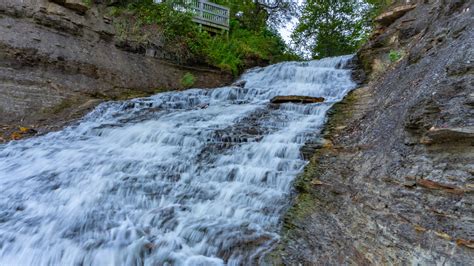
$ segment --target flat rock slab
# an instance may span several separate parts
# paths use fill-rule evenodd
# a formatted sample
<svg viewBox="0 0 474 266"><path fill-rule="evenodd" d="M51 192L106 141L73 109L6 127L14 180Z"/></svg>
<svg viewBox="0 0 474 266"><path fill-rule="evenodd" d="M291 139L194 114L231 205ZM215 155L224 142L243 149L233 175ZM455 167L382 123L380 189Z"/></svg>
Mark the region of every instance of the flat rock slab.
<svg viewBox="0 0 474 266"><path fill-rule="evenodd" d="M301 104L317 103L323 102L326 100L322 97L318 97L300 96L296 96L292 95L290 96L277 96L271 99L270 102L274 104L289 103L289 102L294 103L303 103Z"/></svg>
<svg viewBox="0 0 474 266"><path fill-rule="evenodd" d="M426 144L431 144L456 141L470 140L474 140L474 127L469 127L447 128L436 128L432 127L426 134L426 137L422 140Z"/></svg>
<svg viewBox="0 0 474 266"><path fill-rule="evenodd" d="M375 22L380 24L383 26L388 26L404 15L408 12L412 10L416 7L416 3L412 5L405 5L397 7L390 11L383 13L375 18Z"/></svg>
<svg viewBox="0 0 474 266"><path fill-rule="evenodd" d="M49 0L65 7L75 11L78 13L83 14L88 10L89 10L89 6L82 0Z"/></svg>

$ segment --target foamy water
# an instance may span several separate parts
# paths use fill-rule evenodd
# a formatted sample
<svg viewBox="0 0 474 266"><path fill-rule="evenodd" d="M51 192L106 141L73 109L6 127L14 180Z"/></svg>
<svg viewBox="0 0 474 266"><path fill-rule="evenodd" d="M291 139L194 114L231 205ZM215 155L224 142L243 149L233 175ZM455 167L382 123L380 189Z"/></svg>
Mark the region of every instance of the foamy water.
<svg viewBox="0 0 474 266"><path fill-rule="evenodd" d="M316 139L325 120L326 111L355 86L350 77L350 71L339 67L351 58L347 56L308 62L289 62L252 70L242 76L247 82L244 88L226 87L211 90L193 89L181 92L162 93L151 97L122 102L111 102L102 104L75 126L43 136L0 146L0 265L222 265L255 264L278 239L279 225L284 210L289 203L292 181L307 163L301 156L300 149L305 142ZM326 103L304 105L294 104L270 105L269 100L276 95L301 95L326 97Z"/></svg>

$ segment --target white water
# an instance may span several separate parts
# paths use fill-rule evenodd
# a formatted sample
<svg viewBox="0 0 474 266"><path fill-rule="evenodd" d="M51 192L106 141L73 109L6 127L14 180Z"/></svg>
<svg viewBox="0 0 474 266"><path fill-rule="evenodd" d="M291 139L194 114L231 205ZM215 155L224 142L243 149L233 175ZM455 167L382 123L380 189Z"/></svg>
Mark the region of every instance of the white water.
<svg viewBox="0 0 474 266"><path fill-rule="evenodd" d="M307 163L301 158L300 149L306 141L314 140L324 122L326 111L356 85L350 80L350 71L337 68L351 57L340 57L302 63L288 62L250 71L241 78L247 81L245 88L225 87L212 90L192 90L159 94L152 97L123 102L111 102L100 105L77 125L44 136L0 146L0 265L187 265L254 264L278 239L279 223L284 210L288 204L292 181ZM269 99L277 95L324 96L327 103L309 105L285 104L275 107L269 106Z"/></svg>

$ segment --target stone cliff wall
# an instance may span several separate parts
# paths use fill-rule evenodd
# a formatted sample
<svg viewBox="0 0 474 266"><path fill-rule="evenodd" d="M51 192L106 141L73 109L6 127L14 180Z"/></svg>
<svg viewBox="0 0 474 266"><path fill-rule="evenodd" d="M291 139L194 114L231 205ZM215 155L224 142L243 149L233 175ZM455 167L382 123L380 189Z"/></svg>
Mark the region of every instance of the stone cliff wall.
<svg viewBox="0 0 474 266"><path fill-rule="evenodd" d="M276 262L290 265L387 264L444 264L470 265L474 259L474 31L474 3L467 0L425 0L412 2L417 5L389 19L380 19L381 26L359 53L359 58L369 77L369 82L353 92L341 103L334 107L325 132L325 144L315 154L305 171L294 184L298 193L284 221L283 237L280 245L269 258Z"/></svg>
<svg viewBox="0 0 474 266"><path fill-rule="evenodd" d="M115 39L115 30L110 19L101 12L99 5L90 7L80 0L3 0L0 3L0 137L12 127L22 126L33 127L41 131L47 131L81 115L102 100L129 98L150 94L159 91L182 88L180 80L188 71L196 77L195 87L216 87L230 82L232 78L231 74L204 67L187 67L159 59L153 54L129 50ZM9 138L6 133L3 138Z"/></svg>

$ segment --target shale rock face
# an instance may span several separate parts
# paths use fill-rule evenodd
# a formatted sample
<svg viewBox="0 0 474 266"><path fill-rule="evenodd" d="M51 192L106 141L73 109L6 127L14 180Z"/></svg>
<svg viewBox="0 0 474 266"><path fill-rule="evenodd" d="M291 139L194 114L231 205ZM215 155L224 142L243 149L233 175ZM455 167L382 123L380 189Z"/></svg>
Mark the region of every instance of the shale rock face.
<svg viewBox="0 0 474 266"><path fill-rule="evenodd" d="M394 8L390 11L384 13L375 18L375 22L380 24L384 26L388 26L390 25L398 19L403 16L408 12L412 10L417 6L415 5L403 5Z"/></svg>
<svg viewBox="0 0 474 266"><path fill-rule="evenodd" d="M370 41L359 53L359 59L369 74L369 83L354 91L341 103L334 107L325 132L325 143L314 155L309 166L296 182L297 196L284 221L282 242L268 260L289 265L354 264L446 264L470 265L474 259L474 141L473 137L474 115L472 96L474 89L474 5L472 1L409 1L417 6L390 24L380 28ZM398 62L390 62L388 55L391 50L397 51L404 57Z"/></svg>
<svg viewBox="0 0 474 266"><path fill-rule="evenodd" d="M104 13L100 5L87 5L81 0L1 0L0 5L0 138L7 127L25 126L47 130L44 126L53 126L78 117L101 101L141 96L164 90L182 88L180 81L187 72L192 73L196 78L195 87L214 87L231 82L232 75L208 68L183 66L146 55L146 51L127 49L115 36L115 29L110 19Z"/></svg>
<svg viewBox="0 0 474 266"><path fill-rule="evenodd" d="M50 1L64 6L81 14L84 14L89 8L89 6L82 0L52 0Z"/></svg>

